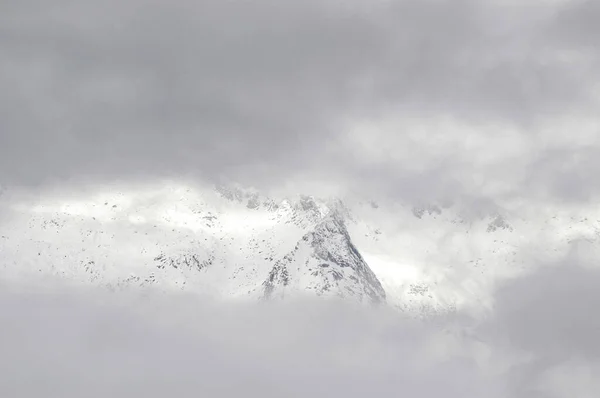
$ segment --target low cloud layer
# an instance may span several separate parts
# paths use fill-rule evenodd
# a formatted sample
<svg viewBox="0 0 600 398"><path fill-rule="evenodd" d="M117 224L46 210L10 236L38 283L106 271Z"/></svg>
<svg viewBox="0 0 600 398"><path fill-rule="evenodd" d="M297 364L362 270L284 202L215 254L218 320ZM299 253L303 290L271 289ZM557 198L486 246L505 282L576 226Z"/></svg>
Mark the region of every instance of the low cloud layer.
<svg viewBox="0 0 600 398"><path fill-rule="evenodd" d="M597 119L599 54L597 48L599 9L593 1L537 1L526 5L489 0L357 2L305 1L252 3L212 1L133 2L46 2L31 0L0 6L0 111L0 178L4 183L34 185L72 179L85 182L116 179L145 179L163 176L214 180L225 178L265 188L305 184L309 190L333 184L344 190L370 189L373 193L411 200L448 197L503 198L526 197L536 200L590 201L599 191L592 178L600 168L593 155L598 149Z"/></svg>
<svg viewBox="0 0 600 398"><path fill-rule="evenodd" d="M600 330L600 318L595 316L597 304L600 300L597 287L600 282L600 272L597 266L597 260L583 261L572 252L565 258L552 264L545 264L530 274L504 283L496 293L493 317L478 331L502 348L520 355L523 362L516 362L507 374L507 382L511 385L513 397L532 397L549 398L567 396L593 397L598 394L600 371L600 343L597 337Z"/></svg>
<svg viewBox="0 0 600 398"><path fill-rule="evenodd" d="M506 282L496 295L495 310L485 319L473 319L460 313L417 322L386 308L360 308L339 302L306 300L257 304L212 301L191 295L161 295L147 291L145 295L109 294L100 290L84 290L63 286L51 291L47 280L44 289L27 290L15 285L4 285L0 299L0 352L0 394L7 396L34 397L43 394L48 397L103 396L161 396L165 394L264 397L301 397L312 396L353 397L396 394L429 397L537 397L542 398L593 397L597 392L600 361L597 337L598 322L592 309L599 298L595 292L599 276L597 271L576 264L557 264L545 266L533 274Z"/></svg>
<svg viewBox="0 0 600 398"><path fill-rule="evenodd" d="M42 395L49 397L107 396L156 397L167 395L207 395L215 397L283 397L327 396L348 398L369 395L407 394L428 397L442 396L449 397L501 397L501 386L468 358L452 358L445 350L434 352L427 347L436 336L432 327L410 321L386 310L361 309L337 303L302 302L262 305L212 303L184 296L134 298L64 290L61 294L2 293L0 300L0 316L3 326L0 332L0 392L4 396L34 397Z"/></svg>

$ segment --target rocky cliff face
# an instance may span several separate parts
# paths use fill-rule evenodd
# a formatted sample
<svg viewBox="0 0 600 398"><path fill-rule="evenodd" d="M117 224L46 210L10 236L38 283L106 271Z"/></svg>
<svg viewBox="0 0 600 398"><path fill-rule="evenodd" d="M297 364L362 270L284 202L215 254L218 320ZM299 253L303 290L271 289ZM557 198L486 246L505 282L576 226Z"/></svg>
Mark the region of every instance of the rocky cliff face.
<svg viewBox="0 0 600 398"><path fill-rule="evenodd" d="M264 287L264 297L269 298L276 294L283 295L286 290L293 289L314 292L317 296L332 295L344 298L352 297L357 298L361 301L367 301L377 303L385 301L385 292L376 276L369 267L353 243L344 224L344 220L339 215L334 214L321 221L309 232L300 239L292 250L274 264L267 278L263 283Z"/></svg>

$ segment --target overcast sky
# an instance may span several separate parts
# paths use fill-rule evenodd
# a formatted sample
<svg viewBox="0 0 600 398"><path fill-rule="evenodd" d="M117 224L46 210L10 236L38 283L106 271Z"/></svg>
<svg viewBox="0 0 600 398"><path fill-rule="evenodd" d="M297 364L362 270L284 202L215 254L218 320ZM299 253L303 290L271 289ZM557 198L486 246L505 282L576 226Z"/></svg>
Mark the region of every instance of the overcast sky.
<svg viewBox="0 0 600 398"><path fill-rule="evenodd" d="M526 196L534 200L590 201L599 191L598 122L600 2L536 0L530 1L433 0L361 1L304 0L247 2L211 0L133 1L59 1L23 0L0 4L0 181L5 184L37 185L70 180L150 179L164 175L206 180L225 178L266 189L292 183L312 182L314 186L335 184L343 190L363 189L404 199L426 199L450 196L503 197Z"/></svg>
<svg viewBox="0 0 600 398"><path fill-rule="evenodd" d="M482 203L523 198L532 203L596 205L600 189L600 1L550 0L278 0L237 1L215 0L20 0L0 2L0 185L35 188L56 183L102 183L114 180L149 181L165 177L198 181L230 180L264 189L293 188L317 194L328 189L341 192L367 191L372 195L411 201L465 198ZM525 277L508 282L495 293L495 313L479 325L463 314L419 326L384 311L355 311L342 307L297 303L282 307L240 307L165 297L143 304L78 290L46 294L11 291L0 285L0 396L46 397L203 395L213 397L362 397L372 395L459 398L590 398L599 396L600 352L598 315L600 275L580 259L568 257ZM440 331L455 326L473 329L459 341Z"/></svg>

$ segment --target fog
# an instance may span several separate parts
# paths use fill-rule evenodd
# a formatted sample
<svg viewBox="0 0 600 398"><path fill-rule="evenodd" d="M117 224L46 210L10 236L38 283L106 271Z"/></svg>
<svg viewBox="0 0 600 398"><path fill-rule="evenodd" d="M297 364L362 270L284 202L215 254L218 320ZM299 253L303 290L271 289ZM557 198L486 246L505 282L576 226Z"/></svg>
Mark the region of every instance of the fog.
<svg viewBox="0 0 600 398"><path fill-rule="evenodd" d="M496 294L494 310L485 317L476 319L459 312L418 321L391 308L358 306L343 302L309 299L257 303L213 300L199 295L158 293L154 291L113 293L97 288L85 288L46 280L43 287L28 285L4 285L0 297L0 370L0 392L3 396L26 397L129 396L158 397L166 394L258 397L307 396L357 397L372 394L436 397L592 397L597 395L600 345L597 339L599 324L594 310L600 273L582 264L550 264L539 272L504 283Z"/></svg>
<svg viewBox="0 0 600 398"><path fill-rule="evenodd" d="M357 397L374 394L460 397L499 396L501 386L466 356L453 357L443 350L430 350L431 341L442 338L439 323L416 323L390 310L351 307L347 304L306 301L263 304L239 304L207 301L193 297L172 295L136 297L62 289L61 293L2 293L2 315L0 392L3 396L36 397L118 396L157 397L166 395L230 397L301 397L312 396Z"/></svg>

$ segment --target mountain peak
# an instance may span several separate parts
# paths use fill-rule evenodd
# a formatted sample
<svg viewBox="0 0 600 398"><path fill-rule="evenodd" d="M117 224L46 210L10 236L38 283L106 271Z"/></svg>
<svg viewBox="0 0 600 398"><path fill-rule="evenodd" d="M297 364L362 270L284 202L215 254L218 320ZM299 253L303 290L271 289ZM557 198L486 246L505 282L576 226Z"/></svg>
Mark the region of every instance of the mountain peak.
<svg viewBox="0 0 600 398"><path fill-rule="evenodd" d="M385 292L379 281L352 242L342 218L336 212L325 218L315 226L313 230L305 234L296 245L294 249L274 264L267 278L263 283L265 298L270 298L278 294L281 298L292 286L294 291L301 290L307 290L315 292L319 296L335 296L343 298L352 297L362 302L378 303L385 302L386 297Z"/></svg>

